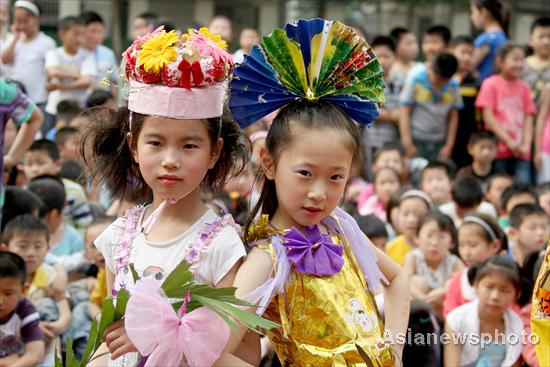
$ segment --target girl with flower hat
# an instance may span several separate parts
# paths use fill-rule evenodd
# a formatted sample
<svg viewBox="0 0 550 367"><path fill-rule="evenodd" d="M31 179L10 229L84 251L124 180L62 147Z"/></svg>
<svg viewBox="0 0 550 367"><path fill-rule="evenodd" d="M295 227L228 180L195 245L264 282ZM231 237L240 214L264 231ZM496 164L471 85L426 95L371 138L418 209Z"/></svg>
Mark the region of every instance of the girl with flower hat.
<svg viewBox="0 0 550 367"><path fill-rule="evenodd" d="M237 294L257 306L257 312L282 326L267 333L283 366L394 366L400 357L402 346L385 339L386 335L396 337L406 329L409 307L409 287L407 279L401 268L367 239L351 217L338 207L354 166L359 163L362 150L360 133L354 121L368 126L378 115L378 103L383 101L383 79L382 70L370 46L350 28L338 22L313 19L292 23L264 38L235 70L229 105L235 119L243 128L271 112L280 108L266 137L265 146L260 152L260 162L264 176L261 197L250 217L261 214L259 221L247 226L246 237L252 248L235 279ZM383 289L385 294L385 327L374 300L373 293ZM241 333L237 332L230 339L225 351L231 352L239 345Z"/></svg>
<svg viewBox="0 0 550 367"><path fill-rule="evenodd" d="M108 365L133 366L138 362L139 354L151 357L151 350L165 351L145 364L167 364L173 354L176 341L153 331L153 323L161 323L159 310L145 308L146 301L138 304L133 300L141 283L133 281L136 275L144 279L152 279L160 283L184 260L189 264L195 282L215 287L231 286L238 267L246 252L239 235L239 229L230 216L219 217L202 202L200 194L219 191L232 173L239 172L239 164L243 165L247 155L236 123L221 119L227 81L233 70L233 60L225 49L225 42L209 33L207 29L193 30L181 37L160 28L135 41L123 55L123 69L129 83L128 107L100 114L84 135L81 149L93 177L110 189L114 197L121 198L132 192L150 193L153 199L149 204L132 209L112 224L94 241L105 258L108 291L115 295L123 290L131 294L124 321L115 322L108 327L103 336L110 355ZM215 335L193 331L193 337L209 348L200 350L193 346L193 360L184 352L183 358L191 365L211 365L219 357L229 333L225 322L212 313L204 325L214 325ZM150 325L143 325L143 320L150 320Z"/></svg>

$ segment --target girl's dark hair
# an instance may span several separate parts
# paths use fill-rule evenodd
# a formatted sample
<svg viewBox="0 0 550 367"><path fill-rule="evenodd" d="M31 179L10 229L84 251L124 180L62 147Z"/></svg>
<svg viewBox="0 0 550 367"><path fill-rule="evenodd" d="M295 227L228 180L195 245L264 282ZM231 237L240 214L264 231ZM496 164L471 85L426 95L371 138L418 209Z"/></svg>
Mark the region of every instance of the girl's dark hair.
<svg viewBox="0 0 550 367"><path fill-rule="evenodd" d="M468 217L476 217L486 223L493 231L500 243L500 247L499 251L504 251L508 252L508 242L507 237L505 233L501 228L497 222L490 216L482 213L477 212L468 214ZM460 227L472 224L479 228L485 241L490 242L494 241L490 233L481 225L475 222L467 222L462 223Z"/></svg>
<svg viewBox="0 0 550 367"><path fill-rule="evenodd" d="M400 205L401 199L402 194L410 189L411 188L405 187L400 187L391 197L386 206L387 220L388 223L394 227L395 227L394 223L392 223L391 214L392 210Z"/></svg>
<svg viewBox="0 0 550 367"><path fill-rule="evenodd" d="M291 126L298 126L310 129L326 130L331 129L347 133L350 138L353 151L353 163L357 164L362 161L362 139L359 130L351 119L339 108L331 103L322 101L296 100L283 107L275 118L266 138L265 147L276 163L280 152L292 142ZM278 207L278 203L274 181L267 178L261 170L259 179L263 180L262 192L258 202L251 212L246 226L245 237L253 220L261 209L262 214L267 214L271 219Z"/></svg>
<svg viewBox="0 0 550 367"><path fill-rule="evenodd" d="M117 110L103 109L95 115L92 123L84 130L79 141L80 152L85 161L92 179L108 186L114 198L122 199L129 194L139 193L141 197L147 195L149 189L140 172L137 164L132 157L131 150L126 140L127 133L130 132L134 138L131 143L134 148L145 119L150 116L137 113L132 113L131 131L129 122L130 112L127 107L122 107ZM224 142L219 158L215 165L206 175L202 183L202 189L207 192L219 192L232 174L239 174L243 168L248 157L248 147L245 143L237 124L230 118L225 113L223 117L210 118L205 120L210 138L213 145L220 136Z"/></svg>
<svg viewBox="0 0 550 367"><path fill-rule="evenodd" d="M476 264L469 268L467 274L470 285L473 285L478 282L487 275L493 273L499 273L505 276L513 285L518 295L520 295L522 287L522 279L520 267L513 259L508 256L494 255L482 262Z"/></svg>
<svg viewBox="0 0 550 367"><path fill-rule="evenodd" d="M521 306L523 306L530 303L533 291L537 277L541 267L544 260L544 252L540 251L535 251L528 254L521 269L521 273L523 277L522 282L522 292L517 302Z"/></svg>
<svg viewBox="0 0 550 367"><path fill-rule="evenodd" d="M440 210L434 209L427 213L420 219L419 224L417 228L417 235L419 234L422 227L428 223L434 221L437 225L440 230L450 233L452 241L453 247L455 247L457 240L457 231L453 221L450 217L444 214Z"/></svg>
<svg viewBox="0 0 550 367"><path fill-rule="evenodd" d="M475 0L471 3L479 9L485 8L499 24L502 29L506 35L508 35L508 31L510 14L509 9L504 6L499 0Z"/></svg>
<svg viewBox="0 0 550 367"><path fill-rule="evenodd" d="M507 42L498 48L497 53L497 58L502 61L505 59L510 52L516 49L520 49L520 50L524 51L524 47L520 45L509 42Z"/></svg>

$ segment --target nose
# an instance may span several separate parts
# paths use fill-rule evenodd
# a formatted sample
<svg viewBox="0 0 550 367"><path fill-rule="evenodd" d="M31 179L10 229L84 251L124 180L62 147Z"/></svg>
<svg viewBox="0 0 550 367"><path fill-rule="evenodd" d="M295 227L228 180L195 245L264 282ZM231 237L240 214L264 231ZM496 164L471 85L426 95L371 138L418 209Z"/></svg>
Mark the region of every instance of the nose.
<svg viewBox="0 0 550 367"><path fill-rule="evenodd" d="M175 152L171 151L172 150L167 150L162 160L162 167L168 169L176 169L180 167L180 165L179 161L176 157Z"/></svg>
<svg viewBox="0 0 550 367"><path fill-rule="evenodd" d="M308 198L313 201L318 202L323 201L326 197L326 192L325 188L323 184L319 182L315 182L317 183L312 184L308 193Z"/></svg>

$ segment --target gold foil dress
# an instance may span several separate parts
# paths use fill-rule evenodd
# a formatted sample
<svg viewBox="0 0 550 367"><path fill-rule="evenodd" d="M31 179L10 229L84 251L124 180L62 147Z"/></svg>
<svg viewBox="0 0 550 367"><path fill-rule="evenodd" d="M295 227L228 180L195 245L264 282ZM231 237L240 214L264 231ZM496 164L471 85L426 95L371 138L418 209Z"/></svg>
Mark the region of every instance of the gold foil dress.
<svg viewBox="0 0 550 367"><path fill-rule="evenodd" d="M332 242L344 245L343 259L345 264L337 274L329 276L318 276L299 273L293 268L284 287L284 294L280 293L273 297L263 316L281 325L280 328L270 330L267 334L283 366L310 366L319 367L342 366L368 366L357 350L356 343L366 352L375 366L393 366L393 359L390 345L384 342L384 327L373 296L355 259L352 249L344 235L334 234ZM275 252L269 236L265 241L256 242L258 247L270 253L276 265ZM267 220L263 217L252 232L266 236Z"/></svg>

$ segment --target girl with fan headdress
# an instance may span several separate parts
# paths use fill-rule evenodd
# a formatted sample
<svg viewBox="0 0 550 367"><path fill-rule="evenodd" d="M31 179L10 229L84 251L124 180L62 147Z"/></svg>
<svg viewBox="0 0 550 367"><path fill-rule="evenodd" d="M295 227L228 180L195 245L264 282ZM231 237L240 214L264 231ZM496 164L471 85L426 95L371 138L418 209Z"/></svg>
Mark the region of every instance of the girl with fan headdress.
<svg viewBox="0 0 550 367"><path fill-rule="evenodd" d="M235 286L238 294L257 306L257 312L282 326L267 333L283 365L321 366L393 366L403 346L390 344L384 337L385 329L393 336L404 333L408 318L409 302L408 282L400 267L386 255L372 245L349 215L337 207L342 198L353 167L361 161L361 135L354 121L368 126L378 115L378 103L383 101L383 79L382 70L371 47L350 28L338 22L315 19L292 23L264 38L236 69L231 87L230 107L236 121L244 127L279 108L260 154L260 162L265 177L259 202L251 214L252 219L262 210L258 221L247 226L246 238L253 248L236 275ZM372 294L383 288L385 292L385 328ZM239 335L234 335L225 350L232 351L239 342Z"/></svg>
<svg viewBox="0 0 550 367"><path fill-rule="evenodd" d="M181 38L174 31L166 32L161 28L135 41L123 55L123 69L129 82L128 108L99 115L84 135L81 148L93 176L108 187L116 199L133 192L152 193L152 203L128 211L125 216L116 220L94 242L105 258L108 291L114 295L127 292L131 295L124 318L133 322L118 321L109 326L103 336L110 353L109 365L134 366L139 359L138 353L150 357L146 365L173 365L172 361L179 365L182 360L176 350L178 341L153 330L164 322L158 309L144 309L145 304L134 307L132 303L140 284L135 279L140 277L157 282L166 280L184 259L189 265L195 282L214 287L231 286L240 261L246 253L235 224L230 216L219 217L202 202L201 193L219 192L231 174L239 172L238 163L243 163L247 155L236 123L221 119L227 81L233 71L233 61L219 36L212 36L207 29L191 30ZM195 360L182 352L190 365L211 365L219 356L230 334L222 318L214 336L193 329L193 341L202 338L203 347L207 344L207 350L197 350L197 346L187 346L194 354ZM141 324L152 316L155 321L148 325ZM151 358L156 349L164 354ZM172 332L179 326L173 325L168 331Z"/></svg>

